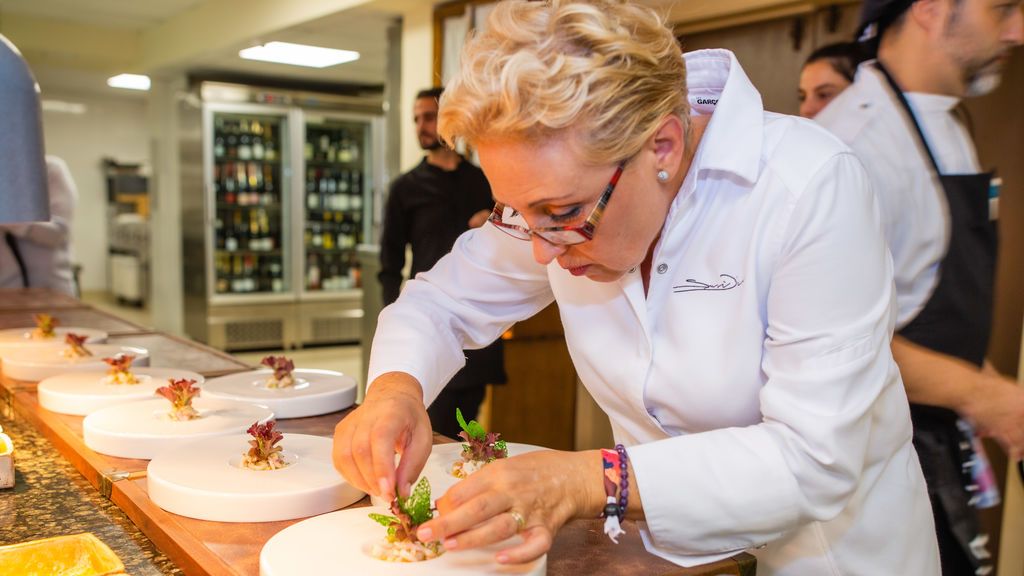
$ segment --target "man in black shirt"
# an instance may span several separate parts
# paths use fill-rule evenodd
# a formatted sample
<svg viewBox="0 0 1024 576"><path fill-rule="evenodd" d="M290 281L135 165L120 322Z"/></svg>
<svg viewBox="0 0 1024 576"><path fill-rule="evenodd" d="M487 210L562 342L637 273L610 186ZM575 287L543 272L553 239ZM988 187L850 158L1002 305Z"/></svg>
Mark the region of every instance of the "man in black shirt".
<svg viewBox="0 0 1024 576"><path fill-rule="evenodd" d="M414 106L414 118L420 145L428 154L418 166L392 182L385 212L381 242L381 270L379 277L383 290L383 303L388 306L398 298L403 278L407 244L411 246L412 256L410 276L429 269L450 250L458 236L470 228L484 225L494 203L488 182L481 170L441 143L437 134L438 101L443 88L419 91ZM455 409L459 407L467 420L476 417L488 384L500 384L506 382L501 339L482 350L466 350L466 366L456 374L428 410L433 430L453 438L461 430L455 418Z"/></svg>

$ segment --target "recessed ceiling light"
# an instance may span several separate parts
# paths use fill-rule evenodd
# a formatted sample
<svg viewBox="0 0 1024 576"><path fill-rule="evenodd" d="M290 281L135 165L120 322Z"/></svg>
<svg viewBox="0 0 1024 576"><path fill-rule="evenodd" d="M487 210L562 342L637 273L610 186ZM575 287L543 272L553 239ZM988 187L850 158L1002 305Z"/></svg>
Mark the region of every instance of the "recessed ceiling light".
<svg viewBox="0 0 1024 576"><path fill-rule="evenodd" d="M43 111L48 112L64 113L78 115L87 113L87 106L81 103L72 102L50 99L41 99L41 107Z"/></svg>
<svg viewBox="0 0 1024 576"><path fill-rule="evenodd" d="M107 85L111 87L118 88L136 90L148 91L152 85L149 77L145 75L131 74L120 74L107 79Z"/></svg>
<svg viewBox="0 0 1024 576"><path fill-rule="evenodd" d="M333 49L314 46L275 41L262 45L241 50L238 55L244 59L254 60L317 68L323 68L357 60L361 55L356 51Z"/></svg>

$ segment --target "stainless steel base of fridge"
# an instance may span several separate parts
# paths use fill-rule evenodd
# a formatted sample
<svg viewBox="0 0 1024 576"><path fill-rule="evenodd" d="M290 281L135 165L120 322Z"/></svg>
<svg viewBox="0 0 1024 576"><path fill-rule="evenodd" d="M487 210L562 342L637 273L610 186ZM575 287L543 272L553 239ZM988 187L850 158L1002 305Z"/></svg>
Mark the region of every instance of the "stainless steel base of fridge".
<svg viewBox="0 0 1024 576"><path fill-rule="evenodd" d="M356 343L361 339L363 314L361 297L357 295L336 300L324 300L290 303L268 303L256 305L210 305L206 318L207 344L223 350L292 349L310 345Z"/></svg>

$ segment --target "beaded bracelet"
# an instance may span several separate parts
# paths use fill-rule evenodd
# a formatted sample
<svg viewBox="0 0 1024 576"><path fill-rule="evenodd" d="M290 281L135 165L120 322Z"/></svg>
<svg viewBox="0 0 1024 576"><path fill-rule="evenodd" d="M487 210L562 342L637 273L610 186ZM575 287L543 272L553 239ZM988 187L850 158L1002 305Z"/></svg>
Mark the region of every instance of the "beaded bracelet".
<svg viewBox="0 0 1024 576"><path fill-rule="evenodd" d="M625 448L622 444L617 444L615 448L619 458L620 475L619 492L619 516L620 520L625 519L628 501L629 489L628 457Z"/></svg>
<svg viewBox="0 0 1024 576"><path fill-rule="evenodd" d="M623 445L618 445L615 450L601 449L603 465L603 479L606 496L606 504L602 512L601 517L605 518L604 531L614 543L617 543L617 537L624 533L619 522L624 518L626 505L628 500L628 468L627 457ZM617 499L616 494L622 486L623 494Z"/></svg>

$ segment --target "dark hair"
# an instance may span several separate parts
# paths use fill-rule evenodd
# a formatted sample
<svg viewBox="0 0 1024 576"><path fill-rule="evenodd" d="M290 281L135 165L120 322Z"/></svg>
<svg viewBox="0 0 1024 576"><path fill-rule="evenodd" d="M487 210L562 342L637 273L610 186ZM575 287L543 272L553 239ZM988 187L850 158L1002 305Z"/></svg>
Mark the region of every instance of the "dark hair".
<svg viewBox="0 0 1024 576"><path fill-rule="evenodd" d="M416 100L423 98L430 98L436 101L439 99L444 90L444 87L433 87L435 88L424 89L419 91L416 96Z"/></svg>
<svg viewBox="0 0 1024 576"><path fill-rule="evenodd" d="M836 72L852 83L854 79L857 67L862 62L868 57L859 43L849 42L841 42L820 47L810 54L803 66L822 60L827 62L832 68Z"/></svg>

